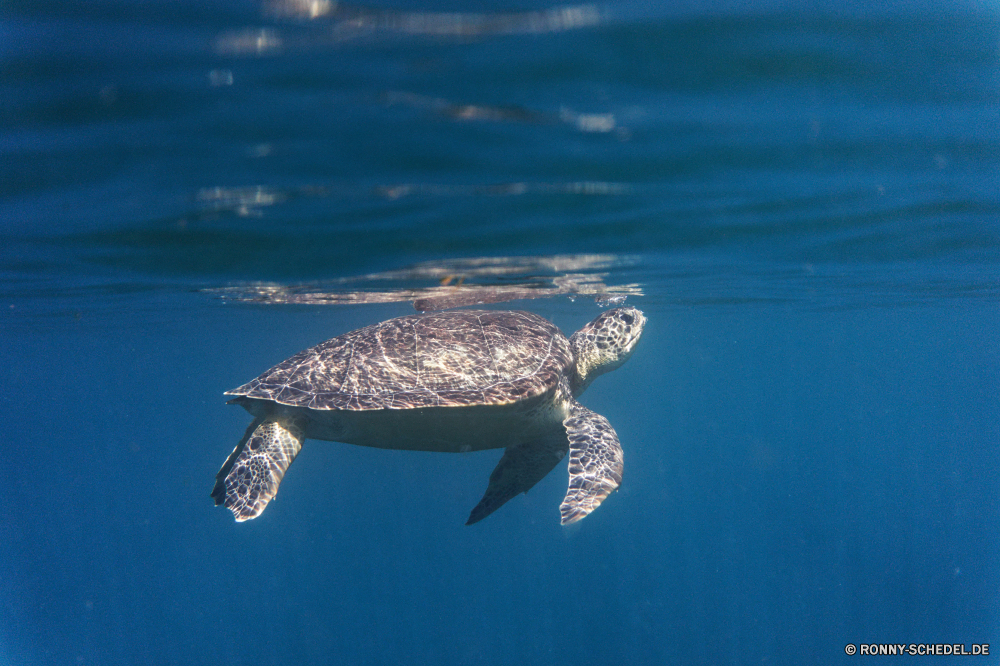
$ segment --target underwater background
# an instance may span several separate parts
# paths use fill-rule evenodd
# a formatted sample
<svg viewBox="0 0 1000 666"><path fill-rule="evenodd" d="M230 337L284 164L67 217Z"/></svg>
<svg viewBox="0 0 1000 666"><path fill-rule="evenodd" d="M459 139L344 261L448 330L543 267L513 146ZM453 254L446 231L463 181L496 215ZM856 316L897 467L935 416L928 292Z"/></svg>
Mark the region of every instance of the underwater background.
<svg viewBox="0 0 1000 666"><path fill-rule="evenodd" d="M0 468L0 664L808 664L853 663L847 644L993 644L990 657L924 657L921 663L1000 662L1000 226L1000 15L994 2L624 2L611 5L385 0L365 6L318 1L12 1L0 7L0 395L5 429ZM580 402L611 420L625 451L624 482L597 511L570 529L558 525L565 466L473 527L463 525L502 452L447 454L380 450L309 440L263 516L239 525L209 497L215 475L251 419L221 395L289 356L327 338L457 296L539 313L571 333L623 298L649 318L643 339L627 364L594 382Z"/></svg>

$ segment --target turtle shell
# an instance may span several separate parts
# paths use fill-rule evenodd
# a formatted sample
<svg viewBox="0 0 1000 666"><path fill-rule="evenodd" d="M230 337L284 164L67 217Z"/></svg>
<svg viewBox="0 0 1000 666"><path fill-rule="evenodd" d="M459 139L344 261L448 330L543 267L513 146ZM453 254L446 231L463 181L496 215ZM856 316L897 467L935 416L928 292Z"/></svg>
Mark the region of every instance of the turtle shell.
<svg viewBox="0 0 1000 666"><path fill-rule="evenodd" d="M364 410L509 404L537 396L556 386L574 359L567 339L555 325L543 318L524 311L443 311L400 317L341 335L304 351L279 364L248 383L226 393L316 410Z"/></svg>

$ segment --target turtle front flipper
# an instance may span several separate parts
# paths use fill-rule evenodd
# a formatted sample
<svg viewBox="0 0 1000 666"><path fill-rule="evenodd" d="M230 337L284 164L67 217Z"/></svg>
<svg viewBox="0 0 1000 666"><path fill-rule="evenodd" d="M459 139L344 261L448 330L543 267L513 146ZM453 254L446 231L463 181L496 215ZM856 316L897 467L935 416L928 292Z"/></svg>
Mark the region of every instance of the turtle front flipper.
<svg viewBox="0 0 1000 666"><path fill-rule="evenodd" d="M607 419L573 401L570 406L570 415L563 421L569 440L569 485L567 494L560 506L561 524L565 525L579 521L597 508L608 495L619 487L623 472L623 453L617 435Z"/></svg>
<svg viewBox="0 0 1000 666"><path fill-rule="evenodd" d="M519 493L525 493L544 477L565 457L567 446L565 434L560 430L542 441L532 441L507 448L499 463L491 474L488 487L483 497L470 514L466 525L471 525L485 518Z"/></svg>
<svg viewBox="0 0 1000 666"><path fill-rule="evenodd" d="M302 430L293 423L261 419L257 419L252 424L216 476L216 483L211 494L217 505L223 504L232 511L238 523L258 516L275 495L286 470L301 449L303 437Z"/></svg>

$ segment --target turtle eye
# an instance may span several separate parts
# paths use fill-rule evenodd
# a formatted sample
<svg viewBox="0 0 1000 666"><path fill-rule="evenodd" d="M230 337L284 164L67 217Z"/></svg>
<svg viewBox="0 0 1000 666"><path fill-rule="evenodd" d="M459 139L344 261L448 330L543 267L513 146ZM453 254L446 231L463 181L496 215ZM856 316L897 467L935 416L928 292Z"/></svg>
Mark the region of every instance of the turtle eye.
<svg viewBox="0 0 1000 666"><path fill-rule="evenodd" d="M620 315L622 320L628 325L630 325L633 323L634 319L633 315L632 315L628 313L624 313Z"/></svg>

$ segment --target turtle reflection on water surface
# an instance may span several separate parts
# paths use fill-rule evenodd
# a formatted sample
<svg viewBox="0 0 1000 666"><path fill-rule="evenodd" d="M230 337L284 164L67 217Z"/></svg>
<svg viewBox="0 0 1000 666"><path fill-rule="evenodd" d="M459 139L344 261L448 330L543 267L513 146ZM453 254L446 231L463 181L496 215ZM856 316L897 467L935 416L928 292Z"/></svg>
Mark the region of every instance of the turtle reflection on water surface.
<svg viewBox="0 0 1000 666"><path fill-rule="evenodd" d="M275 495L286 470L308 438L390 449L456 452L501 448L507 449L491 475L486 493L470 514L467 525L480 521L519 493L528 491L568 453L569 489L560 507L562 525L575 522L592 512L622 482L623 456L617 435L607 420L576 402L595 376L618 367L631 355L647 320L635 307L621 307L604 312L568 339L548 320L525 311L461 310L404 316L344 334L295 355L246 384L226 393L256 418L217 475L212 495L241 521L257 517Z"/></svg>

